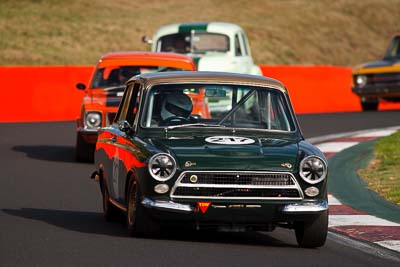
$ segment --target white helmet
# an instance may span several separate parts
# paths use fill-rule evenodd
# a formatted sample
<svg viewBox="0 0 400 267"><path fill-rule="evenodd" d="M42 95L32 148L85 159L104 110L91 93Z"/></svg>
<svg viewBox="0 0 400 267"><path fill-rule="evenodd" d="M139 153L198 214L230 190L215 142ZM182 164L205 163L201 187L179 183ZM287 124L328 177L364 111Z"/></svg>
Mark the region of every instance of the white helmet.
<svg viewBox="0 0 400 267"><path fill-rule="evenodd" d="M171 117L175 117L176 116L180 117L187 118L189 117L192 111L193 107L190 97L185 94L182 92L176 91L166 96L162 104L161 111L161 116L162 120L165 120Z"/></svg>

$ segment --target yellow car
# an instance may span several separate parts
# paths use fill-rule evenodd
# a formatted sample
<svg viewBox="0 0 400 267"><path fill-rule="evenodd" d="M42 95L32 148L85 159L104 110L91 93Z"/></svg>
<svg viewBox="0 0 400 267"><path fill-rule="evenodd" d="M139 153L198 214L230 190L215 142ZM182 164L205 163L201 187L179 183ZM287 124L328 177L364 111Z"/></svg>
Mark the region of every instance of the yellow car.
<svg viewBox="0 0 400 267"><path fill-rule="evenodd" d="M363 111L373 110L377 110L381 99L392 102L400 102L400 33L393 37L389 46L382 60L367 63L357 66L353 71L353 84L352 91L360 97L361 104Z"/></svg>

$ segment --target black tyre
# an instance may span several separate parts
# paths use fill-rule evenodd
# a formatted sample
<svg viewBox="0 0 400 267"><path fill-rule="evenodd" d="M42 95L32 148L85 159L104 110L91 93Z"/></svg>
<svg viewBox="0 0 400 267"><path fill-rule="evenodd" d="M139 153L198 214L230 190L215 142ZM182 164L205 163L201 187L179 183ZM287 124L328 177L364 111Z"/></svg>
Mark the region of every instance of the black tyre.
<svg viewBox="0 0 400 267"><path fill-rule="evenodd" d="M138 237L154 235L158 234L160 230L159 224L149 217L146 213L145 209L141 203L141 197L139 189L135 180L130 183L128 194L127 224L128 229L128 233L130 236L134 236Z"/></svg>
<svg viewBox="0 0 400 267"><path fill-rule="evenodd" d="M377 100L375 101L367 101L369 102L365 101L366 102L361 101L361 104L363 111L376 111L378 109L379 101Z"/></svg>
<svg viewBox="0 0 400 267"><path fill-rule="evenodd" d="M109 195L108 190L104 181L105 180L101 180L102 184L101 188L102 194L102 199L103 215L106 220L106 221L113 222L118 221L118 219L121 215L119 210L109 201Z"/></svg>
<svg viewBox="0 0 400 267"><path fill-rule="evenodd" d="M86 142L85 141L81 135L77 134L76 141L75 151L75 155L76 161L81 162L93 162L94 160L94 156L95 146Z"/></svg>
<svg viewBox="0 0 400 267"><path fill-rule="evenodd" d="M300 247L311 248L320 247L324 245L327 237L328 227L328 211L325 211L312 220L303 222L295 222L295 230L296 238L297 242Z"/></svg>

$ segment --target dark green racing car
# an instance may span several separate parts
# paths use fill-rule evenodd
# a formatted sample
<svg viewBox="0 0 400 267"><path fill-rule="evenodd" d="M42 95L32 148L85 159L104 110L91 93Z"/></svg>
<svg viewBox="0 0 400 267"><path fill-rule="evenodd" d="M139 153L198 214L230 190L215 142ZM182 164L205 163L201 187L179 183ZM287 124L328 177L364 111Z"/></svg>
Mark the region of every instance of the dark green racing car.
<svg viewBox="0 0 400 267"><path fill-rule="evenodd" d="M304 140L290 102L287 90L280 82L266 77L218 72L170 72L166 73L142 74L134 77L128 82L115 120L110 126L100 129L95 154L95 171L92 175L99 183L103 198L103 208L106 219L112 220L122 212L126 214L129 234L133 236L153 234L171 225L200 229L272 231L276 227L294 228L298 244L303 247L317 247L325 245L328 226L327 178L327 162L323 154L314 146ZM199 102L207 106L202 109L195 108Z"/></svg>

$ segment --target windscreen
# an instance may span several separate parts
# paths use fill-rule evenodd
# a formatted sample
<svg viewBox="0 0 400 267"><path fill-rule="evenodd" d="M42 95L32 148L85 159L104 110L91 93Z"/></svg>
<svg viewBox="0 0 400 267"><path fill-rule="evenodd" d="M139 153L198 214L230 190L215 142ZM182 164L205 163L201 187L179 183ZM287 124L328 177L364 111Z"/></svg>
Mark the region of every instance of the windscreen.
<svg viewBox="0 0 400 267"><path fill-rule="evenodd" d="M221 52L225 52L229 51L229 37L225 35L221 34L202 32L186 32L184 33L178 33L164 36L159 39L157 45L158 48L157 51L172 52L184 54L191 53Z"/></svg>
<svg viewBox="0 0 400 267"><path fill-rule="evenodd" d="M104 88L124 85L126 81L127 81L132 77L139 74L156 72L173 71L181 71L184 69L162 66L106 66L108 67L100 68L96 69L94 76L91 83L91 88Z"/></svg>
<svg viewBox="0 0 400 267"><path fill-rule="evenodd" d="M385 55L385 59L400 59L400 36L394 37Z"/></svg>
<svg viewBox="0 0 400 267"><path fill-rule="evenodd" d="M295 127L289 107L286 95L280 90L269 88L238 85L204 84L167 84L153 86L148 93L146 105L142 119L142 126L151 128L175 126L189 127L198 125L214 127L216 126L238 128L259 129L283 131L294 131Z"/></svg>

